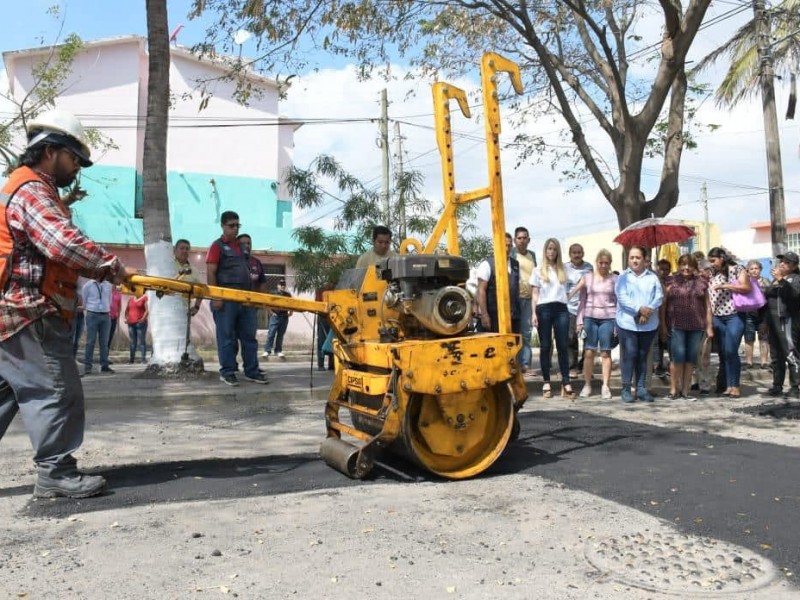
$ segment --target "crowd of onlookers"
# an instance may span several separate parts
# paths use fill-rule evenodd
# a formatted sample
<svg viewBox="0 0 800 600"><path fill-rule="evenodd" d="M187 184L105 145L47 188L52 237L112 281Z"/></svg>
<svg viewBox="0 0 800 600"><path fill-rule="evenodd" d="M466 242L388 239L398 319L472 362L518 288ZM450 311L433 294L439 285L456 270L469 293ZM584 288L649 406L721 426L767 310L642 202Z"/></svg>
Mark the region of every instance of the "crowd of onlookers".
<svg viewBox="0 0 800 600"><path fill-rule="evenodd" d="M627 249L627 267L620 271L613 269L611 252L600 249L593 265L585 260L583 246L573 243L564 258L559 240L546 239L540 259L529 249L530 235L526 227L520 227L506 237L512 329L521 335L522 345L517 359L525 377L533 377L531 340L534 329L538 335L543 397L552 397L551 375L560 376L560 394L565 398L590 397L597 391L602 399L611 399L612 350L618 346L622 387L618 396L624 402L653 402L650 383L653 374L669 381L668 399L695 399L712 394L740 398L742 369L762 368L773 372L769 395L800 397L799 357L800 339L800 259L794 251L775 256L769 279L762 274L762 264L754 259L742 265L722 247L679 256L676 269L666 258L652 264L650 249L635 245ZM216 300L209 302L215 325L221 381L237 386L238 361L241 357L245 379L260 383L269 382L258 362L257 309L236 302ZM86 374L93 371L95 345L99 348L100 372L112 372L108 353L121 312L121 292L109 283L86 279L80 287L80 308L73 323L73 351L76 355L81 332L87 330L83 359ZM251 255L252 241L248 234L240 234L239 216L230 210L221 216L222 236L210 244L206 259L208 285L267 292L264 265ZM477 266L476 327L479 331L498 331L497 296L494 255L489 256ZM129 362L147 362L148 296L130 297L121 316L128 328ZM272 309L262 358L284 357L282 344L291 310ZM393 253L390 248L391 232L383 226L373 230L373 247L359 259L359 266L365 267ZM317 322L317 355L319 369L332 368L330 330L323 318ZM173 247L178 278L198 282L188 259L190 243L181 239ZM270 293L290 297L283 278ZM189 319L199 311L202 300L196 299L192 307L185 301ZM719 367L712 381L711 354L717 354ZM600 386L595 386L595 362L600 359ZM573 386L573 378L584 379L579 394ZM759 344L758 364L754 364L756 340ZM744 340L744 362L739 355ZM788 371L789 388L783 389Z"/></svg>
<svg viewBox="0 0 800 600"><path fill-rule="evenodd" d="M531 342L533 328L538 332L543 397L552 397L551 372L560 375L562 397L589 397L594 394L594 363L599 354L601 378L599 389L601 398L611 399L612 350L618 346L622 386L620 400L653 402L650 383L652 373L669 380L668 399L692 399L713 394L735 399L741 396L741 370L761 367L773 372L768 395L800 397L798 362L800 343L800 259L794 251L775 256L769 279L763 276L761 262L752 260L742 266L725 248L713 247L706 256L701 251L679 256L676 270L668 259L651 263L650 249L635 245L627 249L627 267L620 272L612 269L612 254L606 249L597 253L594 266L585 260L582 245L572 243L565 258L558 239L545 240L540 262L528 248L530 240L528 229L519 226L506 240L513 331L521 333L522 345L518 358L525 377L533 376ZM494 256L489 256L477 268L476 328L486 331L498 331L494 263ZM712 352L719 357L719 367L713 382L710 370ZM572 384L573 374L583 377L583 388L577 395ZM759 364L754 364L756 338L759 343ZM664 354L670 359L668 373L664 366ZM744 338L744 363L740 356L740 347ZM553 349L557 353L557 367L553 369ZM788 370L789 389L783 389Z"/></svg>
<svg viewBox="0 0 800 600"><path fill-rule="evenodd" d="M101 373L113 373L109 354L121 312L128 329L129 363L148 361L147 331L149 312L147 295L130 296L122 312L122 293L108 282L85 279L80 281L76 315L72 323L73 355L77 358L80 341L85 328L86 337L83 355L79 360L84 366L84 374L92 374L95 351L97 346ZM220 380L230 385L237 385L238 360L242 361L245 378L258 383L268 383L267 376L259 366L256 336L258 325L257 309L237 302L216 300L209 303L215 325L217 348L220 365ZM211 243L206 257L207 284L243 290L267 292L267 279L263 264L251 254L252 240L248 234L240 233L239 217L235 212L225 211L221 216L222 236ZM273 355L284 359L283 342L291 311L278 309L268 310L268 331L262 358L268 358ZM174 244L173 251L177 279L197 283L206 283L199 279L189 260L191 246L189 240L181 239ZM183 301L188 320L199 313L203 299L195 298L191 305L185 297ZM287 297L292 296L286 289L285 279L281 278L271 293Z"/></svg>

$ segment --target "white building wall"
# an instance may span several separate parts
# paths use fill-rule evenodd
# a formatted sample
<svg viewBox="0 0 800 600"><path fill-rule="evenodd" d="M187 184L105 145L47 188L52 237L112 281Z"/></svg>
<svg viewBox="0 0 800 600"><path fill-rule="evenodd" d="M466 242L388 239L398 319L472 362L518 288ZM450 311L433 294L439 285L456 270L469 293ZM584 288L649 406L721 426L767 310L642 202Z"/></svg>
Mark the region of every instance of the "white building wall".
<svg viewBox="0 0 800 600"><path fill-rule="evenodd" d="M57 100L57 107L75 113L86 126L100 129L111 138L118 148L101 153L94 151L93 159L112 166L132 166L135 160L137 144L136 117L139 109L139 49L142 44L137 38L129 42L110 44L88 44L83 52L76 57L72 65L72 72L64 84L64 91ZM32 72L35 66L47 58L48 52L5 53L4 57L13 96L19 102L29 93L34 83Z"/></svg>
<svg viewBox="0 0 800 600"><path fill-rule="evenodd" d="M294 132L300 127L297 125L284 124L279 129L278 159L279 187L278 195L280 199L288 200L290 198L288 189L285 182L287 170L293 165L294 147Z"/></svg>
<svg viewBox="0 0 800 600"><path fill-rule="evenodd" d="M278 180L291 162L294 126L278 124L279 91L276 84L265 78L254 76L251 82L263 92L251 96L246 106L232 100L237 83L223 79L224 69L208 61L199 61L185 49L172 50L170 81L172 102L168 143L168 171L206 173ZM99 128L119 147L92 157L108 166L130 166L141 172L147 102L148 62L146 39L136 36L87 43L72 65L72 71L57 102L58 107L77 114L85 126ZM48 56L48 51L7 52L4 57L14 97L20 102L33 86L33 67ZM204 110L200 110L201 95L195 89L200 80L209 80L209 89L213 95Z"/></svg>
<svg viewBox="0 0 800 600"><path fill-rule="evenodd" d="M732 253L741 261L771 257L772 253L771 241L768 234L765 238L755 230L750 228L748 229L728 232L721 235L721 242L722 246Z"/></svg>
<svg viewBox="0 0 800 600"><path fill-rule="evenodd" d="M219 78L223 73L220 69L174 53L170 71L171 93L174 103L170 115L170 127L168 157L168 170L203 172L259 178L278 179L280 162L278 149L280 145L280 129L277 123L278 92L274 86L265 87L262 98L253 97L246 107L231 99L236 87L236 82L219 79L208 84L213 95L204 110L200 110L201 96L195 89L199 80Z"/></svg>

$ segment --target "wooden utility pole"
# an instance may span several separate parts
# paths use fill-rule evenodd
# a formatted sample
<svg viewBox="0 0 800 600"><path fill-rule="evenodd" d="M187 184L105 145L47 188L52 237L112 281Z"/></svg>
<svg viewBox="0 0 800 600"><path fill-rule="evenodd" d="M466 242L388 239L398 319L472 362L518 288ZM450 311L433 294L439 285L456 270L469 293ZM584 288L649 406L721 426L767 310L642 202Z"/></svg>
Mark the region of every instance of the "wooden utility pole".
<svg viewBox="0 0 800 600"><path fill-rule="evenodd" d="M402 177L404 171L402 143L403 139L400 129L400 123L395 120L394 127L394 133L396 145L396 160L395 167L396 179ZM405 203L405 199L398 196L396 208L399 212L399 239L404 240L407 236L407 208ZM399 195L400 190L399 185L397 190Z"/></svg>
<svg viewBox="0 0 800 600"><path fill-rule="evenodd" d="M759 75L761 87L767 162L771 228L771 239L773 256L783 253L786 248L786 222L780 144L774 88L774 73L770 39L770 26L764 0L753 0L753 6L757 37L757 47L759 59Z"/></svg>
<svg viewBox="0 0 800 600"><path fill-rule="evenodd" d="M381 105L380 136L379 145L381 149L382 159L382 208L384 223L385 226L390 227L390 210L389 149L388 120L388 104L387 89L384 88L381 92Z"/></svg>
<svg viewBox="0 0 800 600"><path fill-rule="evenodd" d="M703 182L701 189L701 203L703 204L704 214L704 246L703 250L707 256L710 249L710 228L709 223L708 200L707 182Z"/></svg>

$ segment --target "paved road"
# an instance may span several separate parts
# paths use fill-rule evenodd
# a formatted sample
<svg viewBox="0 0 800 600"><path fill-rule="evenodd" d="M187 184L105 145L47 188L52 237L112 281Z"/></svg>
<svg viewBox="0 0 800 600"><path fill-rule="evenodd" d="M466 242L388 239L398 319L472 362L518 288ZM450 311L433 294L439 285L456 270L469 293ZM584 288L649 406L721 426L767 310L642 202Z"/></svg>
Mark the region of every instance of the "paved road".
<svg viewBox="0 0 800 600"><path fill-rule="evenodd" d="M655 427L571 411L522 413L522 437L497 463L494 473L524 472L537 475L666 519L685 532L729 541L748 548L771 559L779 567L800 573L800 545L798 541L798 517L800 513L800 449L789 447Z"/></svg>
<svg viewBox="0 0 800 600"><path fill-rule="evenodd" d="M513 473L541 477L665 519L683 532L729 541L752 550L772 560L780 568L796 573L800 572L797 517L800 513L800 449L640 424L576 411L530 411L522 413L522 435L484 477L491 478ZM28 503L27 512L31 517L64 517L75 513L152 504L271 495L310 490L329 491L345 487L370 485L376 482L414 485L394 474L377 468L370 481L354 482L325 465L313 452L208 460L178 460L123 466L102 471L109 478L111 493L86 503L66 500ZM405 461L395 459L390 462L415 479L432 479ZM0 490L0 497L30 494L30 485Z"/></svg>

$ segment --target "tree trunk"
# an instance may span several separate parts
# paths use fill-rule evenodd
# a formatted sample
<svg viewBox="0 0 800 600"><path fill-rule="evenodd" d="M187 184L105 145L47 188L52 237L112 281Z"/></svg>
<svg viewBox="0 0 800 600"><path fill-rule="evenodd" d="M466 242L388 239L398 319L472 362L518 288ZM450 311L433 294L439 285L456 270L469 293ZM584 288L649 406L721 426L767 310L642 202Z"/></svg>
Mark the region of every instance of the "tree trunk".
<svg viewBox="0 0 800 600"><path fill-rule="evenodd" d="M149 64L148 95L144 142L143 175L144 240L147 271L149 275L174 278L177 274L172 247L166 174L169 95L170 51L166 0L146 0ZM151 364L164 371L203 369L195 350L190 348L189 361L180 361L186 349L186 329L189 318L184 299L168 295L160 298L150 291L149 306L149 329L151 333L153 351Z"/></svg>

